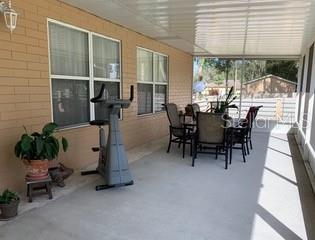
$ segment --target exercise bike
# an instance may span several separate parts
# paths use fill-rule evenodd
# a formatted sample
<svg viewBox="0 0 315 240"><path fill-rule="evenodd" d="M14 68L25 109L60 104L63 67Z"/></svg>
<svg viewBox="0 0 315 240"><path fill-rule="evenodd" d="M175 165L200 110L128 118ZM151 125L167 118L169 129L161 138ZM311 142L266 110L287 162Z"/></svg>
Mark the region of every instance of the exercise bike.
<svg viewBox="0 0 315 240"><path fill-rule="evenodd" d="M81 175L99 174L105 179L105 184L96 186L95 189L97 191L114 187L133 185L134 183L130 171L128 161L118 125L120 110L123 108L128 108L133 100L134 96L134 89L132 84L130 88L130 98L126 100L124 99L109 99L105 84L102 84L101 89L98 95L90 100L90 101L99 106L100 113L102 119L98 119L90 121L90 125L97 126L99 127L99 147L92 147L93 152L99 151L99 161L96 170L81 172ZM107 142L105 140L105 132L103 127L108 125L109 127Z"/></svg>

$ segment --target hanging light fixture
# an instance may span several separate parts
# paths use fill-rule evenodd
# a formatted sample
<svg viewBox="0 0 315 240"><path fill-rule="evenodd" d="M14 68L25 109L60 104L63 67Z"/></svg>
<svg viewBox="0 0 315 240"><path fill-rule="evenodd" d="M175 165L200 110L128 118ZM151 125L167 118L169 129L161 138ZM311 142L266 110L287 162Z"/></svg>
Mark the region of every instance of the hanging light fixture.
<svg viewBox="0 0 315 240"><path fill-rule="evenodd" d="M4 16L5 22L6 27L10 30L11 34L16 27L17 21L17 17L18 15L16 11L11 7L11 0L7 1L9 2L0 2L0 12L2 12Z"/></svg>

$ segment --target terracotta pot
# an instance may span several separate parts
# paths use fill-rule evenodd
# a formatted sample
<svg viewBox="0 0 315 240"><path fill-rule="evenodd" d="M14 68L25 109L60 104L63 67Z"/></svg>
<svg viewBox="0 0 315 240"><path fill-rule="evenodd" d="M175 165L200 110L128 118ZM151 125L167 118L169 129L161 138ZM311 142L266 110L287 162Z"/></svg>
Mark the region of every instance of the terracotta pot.
<svg viewBox="0 0 315 240"><path fill-rule="evenodd" d="M1 212L0 216L0 220L8 220L16 216L18 212L18 210L19 200L15 200L9 204L0 204L0 212Z"/></svg>
<svg viewBox="0 0 315 240"><path fill-rule="evenodd" d="M26 166L26 178L30 180L39 180L44 179L48 177L48 160L24 160L24 162Z"/></svg>

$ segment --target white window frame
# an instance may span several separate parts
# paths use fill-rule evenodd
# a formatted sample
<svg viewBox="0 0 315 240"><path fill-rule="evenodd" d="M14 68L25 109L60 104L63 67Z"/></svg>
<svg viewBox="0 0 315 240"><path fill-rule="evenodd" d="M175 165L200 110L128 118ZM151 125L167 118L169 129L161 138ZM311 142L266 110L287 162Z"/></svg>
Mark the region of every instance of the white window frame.
<svg viewBox="0 0 315 240"><path fill-rule="evenodd" d="M152 112L148 113L139 114L137 110L137 115L139 116L143 116L164 112L163 110L161 111L157 111L155 107L155 96L156 92L155 91L156 85L162 85L166 86L166 104L168 101L168 96L169 74L169 56L149 49L138 46L136 47L137 53L137 59L138 57L138 49L141 50L143 50L152 53L152 76L152 82L148 81L139 81L137 75L137 83L144 84L149 84L153 85L153 91L152 89L153 95L152 103L153 105ZM155 78L156 72L157 71L155 61L154 55L159 55L165 57L166 57L167 62L166 67L166 73L167 81L165 82L157 82Z"/></svg>
<svg viewBox="0 0 315 240"><path fill-rule="evenodd" d="M121 40L116 39L109 37L81 28L62 22L53 19L47 18L47 28L48 50L49 77L50 81L50 92L51 114L51 121L54 121L52 91L52 79L63 79L80 80L84 80L89 81L89 95L91 99L94 95L94 81L111 82L115 82L119 83L119 97L123 96L122 95L122 63ZM49 23L53 23L72 29L83 32L88 34L89 68L89 76L87 77L78 76L60 75L55 75L51 73L50 53L49 30ZM94 70L93 47L93 36L95 36L113 41L119 43L119 79L112 79L106 78L94 77ZM58 129L70 129L82 127L89 126L89 122L85 123L81 123L74 125L70 125L61 127ZM95 120L95 108L94 103L90 102L90 120ZM122 110L120 116L120 120L122 120Z"/></svg>

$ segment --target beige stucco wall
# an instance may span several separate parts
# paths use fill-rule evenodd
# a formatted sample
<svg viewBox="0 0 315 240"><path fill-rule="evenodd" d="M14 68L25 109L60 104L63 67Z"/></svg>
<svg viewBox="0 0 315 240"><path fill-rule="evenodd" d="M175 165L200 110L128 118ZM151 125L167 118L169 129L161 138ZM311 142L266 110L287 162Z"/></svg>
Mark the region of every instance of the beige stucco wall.
<svg viewBox="0 0 315 240"><path fill-rule="evenodd" d="M46 122L51 121L50 96L50 87L48 59L47 26L47 17L73 25L110 37L122 40L122 93L124 97L129 97L129 88L132 83L135 87L135 99L130 108L123 111L123 119L120 123L123 134L123 139L128 149L148 141L167 135L168 131L168 125L165 113L143 116L137 116L136 53L136 45L169 55L169 102L175 102L182 108L191 101L192 61L192 56L144 36L56 0L14 0L13 7L19 14L17 27L11 36L5 27L2 16L0 20L0 190L8 187L18 190L23 186L24 178L24 170L22 162L14 157L13 148L23 131L23 124L30 131L39 130ZM65 154L61 154L60 158L66 165L77 169L96 161L97 155L90 150L92 146L96 145L98 137L96 128L90 126L69 130L64 130L59 133L69 138L70 146L69 151Z"/></svg>

